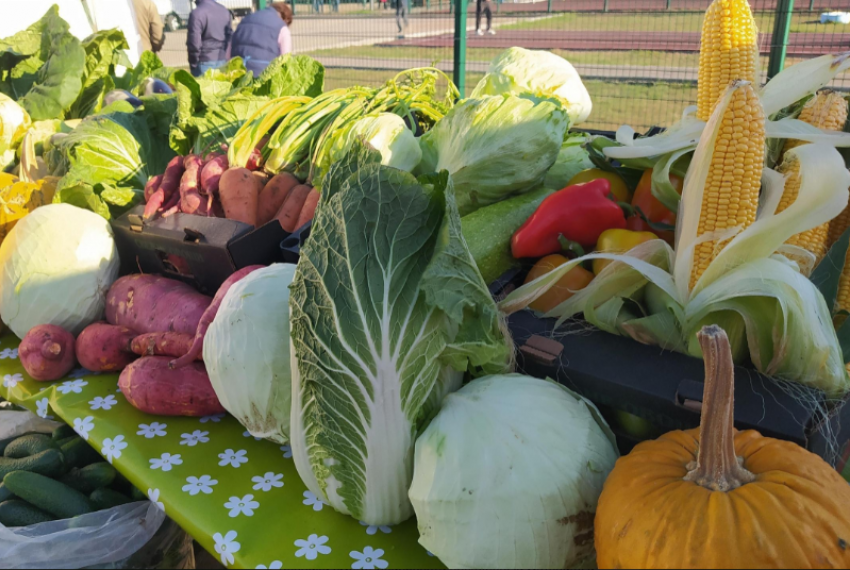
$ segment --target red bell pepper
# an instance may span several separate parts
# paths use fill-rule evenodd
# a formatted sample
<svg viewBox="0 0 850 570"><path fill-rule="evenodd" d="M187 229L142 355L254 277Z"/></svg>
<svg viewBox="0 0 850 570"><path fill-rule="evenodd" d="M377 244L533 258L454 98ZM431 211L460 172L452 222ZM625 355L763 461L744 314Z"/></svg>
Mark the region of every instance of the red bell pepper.
<svg viewBox="0 0 850 570"><path fill-rule="evenodd" d="M626 217L620 205L610 199L610 182L605 179L598 179L587 183L567 187L546 198L531 217L517 230L512 239L512 253L515 258L536 258L562 251L562 243L563 239L577 243L583 247L590 248L594 246L602 232L613 228L622 229L626 228Z"/></svg>

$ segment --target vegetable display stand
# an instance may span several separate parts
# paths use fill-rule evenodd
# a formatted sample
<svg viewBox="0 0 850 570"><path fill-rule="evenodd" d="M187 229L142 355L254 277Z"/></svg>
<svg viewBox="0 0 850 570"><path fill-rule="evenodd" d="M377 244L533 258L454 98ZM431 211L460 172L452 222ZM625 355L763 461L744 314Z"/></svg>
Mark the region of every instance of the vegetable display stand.
<svg viewBox="0 0 850 570"><path fill-rule="evenodd" d="M73 371L67 379L56 382L36 382L27 376L17 357L18 339L12 335L0 337L0 396L40 415L67 422L119 471L228 568L254 568L258 566L296 568L443 568L439 561L418 544L417 522L413 519L394 527L371 527L336 512L307 491L296 471L290 448L251 437L235 419L226 415L201 418L150 416L133 409L118 390L118 375L96 375L84 370Z"/></svg>

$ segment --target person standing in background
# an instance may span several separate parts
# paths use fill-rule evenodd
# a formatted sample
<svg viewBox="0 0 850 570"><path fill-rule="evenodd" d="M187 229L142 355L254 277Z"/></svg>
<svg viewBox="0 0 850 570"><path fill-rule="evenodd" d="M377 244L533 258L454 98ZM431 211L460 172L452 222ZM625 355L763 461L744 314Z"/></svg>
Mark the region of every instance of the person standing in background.
<svg viewBox="0 0 850 570"><path fill-rule="evenodd" d="M258 77L269 64L273 60L282 55L292 52L292 39L290 29L293 19L292 9L287 2L274 2L267 8L244 17L233 36L231 53L233 57L242 57L248 70Z"/></svg>
<svg viewBox="0 0 850 570"><path fill-rule="evenodd" d="M165 41L164 34L164 27L156 6L151 0L133 0L133 5L138 29L140 34L143 50L156 53L162 50Z"/></svg>
<svg viewBox="0 0 850 570"><path fill-rule="evenodd" d="M399 31L398 39L404 39L405 35L404 33L409 24L408 18L409 8L409 0L396 0L396 18Z"/></svg>
<svg viewBox="0 0 850 570"><path fill-rule="evenodd" d="M229 10L214 0L195 0L197 6L189 15L187 45L191 73L196 77L202 75L208 70L223 66L229 58L231 37L233 33L232 24L232 17Z"/></svg>
<svg viewBox="0 0 850 570"><path fill-rule="evenodd" d="M482 11L486 16L487 24L487 29L486 34L495 35L495 30L492 29L492 5L491 0L476 0L476 34L481 37L484 33L481 28Z"/></svg>

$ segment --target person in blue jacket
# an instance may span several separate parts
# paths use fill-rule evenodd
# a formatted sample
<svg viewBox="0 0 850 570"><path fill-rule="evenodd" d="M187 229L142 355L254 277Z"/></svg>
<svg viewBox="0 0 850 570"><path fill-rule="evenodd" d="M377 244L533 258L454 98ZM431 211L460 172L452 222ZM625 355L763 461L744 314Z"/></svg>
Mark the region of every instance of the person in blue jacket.
<svg viewBox="0 0 850 570"><path fill-rule="evenodd" d="M187 46L190 69L194 76L200 76L210 69L214 69L224 65L230 57L229 51L232 33L232 17L229 10L214 0L196 0L196 7L190 14L188 23Z"/></svg>
<svg viewBox="0 0 850 570"><path fill-rule="evenodd" d="M246 16L240 23L233 37L231 55L235 57L242 57L248 70L258 77L269 64L273 60L282 55L292 52L292 41L290 29L293 19L292 9L287 2L274 2L267 8Z"/></svg>

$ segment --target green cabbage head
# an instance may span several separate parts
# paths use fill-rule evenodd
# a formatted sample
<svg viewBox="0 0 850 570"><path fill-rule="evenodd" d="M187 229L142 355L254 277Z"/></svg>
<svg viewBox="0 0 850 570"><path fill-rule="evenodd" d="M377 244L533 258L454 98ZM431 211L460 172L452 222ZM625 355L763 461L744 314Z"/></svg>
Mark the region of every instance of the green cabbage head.
<svg viewBox="0 0 850 570"><path fill-rule="evenodd" d="M0 93L0 171L14 164L15 160L15 151L27 130L33 125L30 116L20 105L4 94Z"/></svg>
<svg viewBox="0 0 850 570"><path fill-rule="evenodd" d="M554 97L561 100L574 126L586 121L592 110L592 102L590 96L577 71L567 60L551 52L530 50L518 47L512 47L501 54L491 62L488 72L476 87L472 95L473 98L489 95L528 93L543 97Z"/></svg>
<svg viewBox="0 0 850 570"><path fill-rule="evenodd" d="M420 138L423 156L420 172L437 172L446 170L451 174L460 215L464 216L480 208L503 200L511 195L530 190L542 183L547 173L556 161L569 125L569 119L562 105L555 99L541 99L531 96L500 95L466 100L456 106L427 133Z"/></svg>

